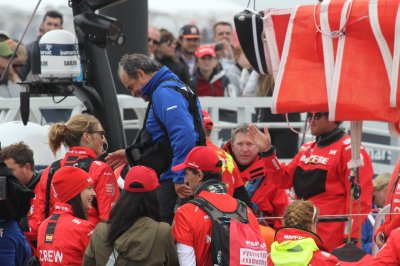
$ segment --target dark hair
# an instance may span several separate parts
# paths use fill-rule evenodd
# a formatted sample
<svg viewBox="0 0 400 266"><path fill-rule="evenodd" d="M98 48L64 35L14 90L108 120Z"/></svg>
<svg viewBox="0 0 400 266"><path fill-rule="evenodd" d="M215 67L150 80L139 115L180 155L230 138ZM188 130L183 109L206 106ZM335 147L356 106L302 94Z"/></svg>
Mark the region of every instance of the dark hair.
<svg viewBox="0 0 400 266"><path fill-rule="evenodd" d="M142 54L126 54L124 55L123 55L119 62L118 72L120 73L121 69L124 69L129 77L135 79L137 79L137 72L140 68L144 73L148 74L151 74L156 72L160 69L158 65L154 60L147 56Z"/></svg>
<svg viewBox="0 0 400 266"><path fill-rule="evenodd" d="M166 29L163 28L159 30L161 36L160 37L160 44L163 43L168 42L172 42L176 41L176 39L172 33Z"/></svg>
<svg viewBox="0 0 400 266"><path fill-rule="evenodd" d="M218 21L220 22L216 22L213 26L213 30L214 36L216 32L216 28L219 26L230 26L228 27L232 28L232 24L228 22L224 21Z"/></svg>
<svg viewBox="0 0 400 266"><path fill-rule="evenodd" d="M114 246L116 240L132 226L139 218L144 217L148 217L158 222L162 221L161 220L161 214L159 200L156 191L137 193L128 192L124 190L121 194L120 197L111 211L109 221L108 220L109 228L108 235L106 240L109 246Z"/></svg>
<svg viewBox="0 0 400 266"><path fill-rule="evenodd" d="M202 171L203 173L203 181L204 181L208 180L213 179L221 181L222 179L222 174L219 172ZM199 170L190 168L185 168L194 174L197 174ZM220 159L216 165L217 167L222 166L222 162Z"/></svg>
<svg viewBox="0 0 400 266"><path fill-rule="evenodd" d="M31 167L31 170L34 171L34 164L33 151L24 142L20 142L8 146L3 148L0 152L0 161L3 161L8 159L12 159L18 164L23 167L26 163L30 163Z"/></svg>
<svg viewBox="0 0 400 266"><path fill-rule="evenodd" d="M81 198L81 194L79 193L73 198L67 202L67 203L71 205L74 215L75 216L81 219L87 219L87 214L83 207L82 201Z"/></svg>
<svg viewBox="0 0 400 266"><path fill-rule="evenodd" d="M53 10L49 10L51 11L47 11L43 18L43 23L46 19L46 17L57 18L59 18L61 21L60 25L62 26L63 24L63 16L60 12Z"/></svg>

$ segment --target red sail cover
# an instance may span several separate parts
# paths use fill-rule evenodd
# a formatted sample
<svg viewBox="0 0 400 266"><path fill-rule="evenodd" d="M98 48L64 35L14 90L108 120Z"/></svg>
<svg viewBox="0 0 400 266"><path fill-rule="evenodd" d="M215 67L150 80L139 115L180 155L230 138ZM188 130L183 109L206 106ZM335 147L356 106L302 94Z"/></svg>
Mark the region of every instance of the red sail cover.
<svg viewBox="0 0 400 266"><path fill-rule="evenodd" d="M395 26L398 8L399 4L399 0L369 0L369 18L371 26L373 32L382 56L385 66L390 85L390 101L391 107L396 107L397 84L393 83L392 78L393 56L394 52L395 32Z"/></svg>
<svg viewBox="0 0 400 266"><path fill-rule="evenodd" d="M340 20L342 12L343 5L345 4L345 0L333 0L321 5L320 20L321 21L320 26L322 37L324 57L325 72L326 78L326 86L328 94L328 100L332 87L332 81L334 72L338 39L342 34L342 30L340 26Z"/></svg>
<svg viewBox="0 0 400 266"><path fill-rule="evenodd" d="M268 70L272 73L275 79L278 71L283 48L289 21L291 15L292 9L268 9L264 11L264 31L265 39L264 44L265 58L267 65Z"/></svg>
<svg viewBox="0 0 400 266"><path fill-rule="evenodd" d="M400 113L399 109L390 107L390 86L387 72L381 52L373 32L368 18L369 14L369 0L357 0L348 5L344 5L342 10L341 27L345 27L345 34L340 37L338 47L332 84L332 90L330 94L329 104L330 120L375 120L395 122L400 120Z"/></svg>
<svg viewBox="0 0 400 266"><path fill-rule="evenodd" d="M293 10L290 18L278 73L273 94L272 111L274 113L305 112L310 111L319 112L328 111L328 102L324 69L321 34L317 33L315 24L319 25L319 5L298 6Z"/></svg>

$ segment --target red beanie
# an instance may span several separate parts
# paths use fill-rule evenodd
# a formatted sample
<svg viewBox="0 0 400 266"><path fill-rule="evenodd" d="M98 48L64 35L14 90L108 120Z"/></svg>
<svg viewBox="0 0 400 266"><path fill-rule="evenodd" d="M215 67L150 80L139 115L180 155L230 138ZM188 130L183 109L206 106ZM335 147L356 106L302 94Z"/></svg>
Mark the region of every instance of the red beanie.
<svg viewBox="0 0 400 266"><path fill-rule="evenodd" d="M55 197L61 202L66 202L70 200L80 193L85 189L94 183L92 179L87 172L77 167L69 166L65 166L57 170L54 175L52 181L52 186Z"/></svg>

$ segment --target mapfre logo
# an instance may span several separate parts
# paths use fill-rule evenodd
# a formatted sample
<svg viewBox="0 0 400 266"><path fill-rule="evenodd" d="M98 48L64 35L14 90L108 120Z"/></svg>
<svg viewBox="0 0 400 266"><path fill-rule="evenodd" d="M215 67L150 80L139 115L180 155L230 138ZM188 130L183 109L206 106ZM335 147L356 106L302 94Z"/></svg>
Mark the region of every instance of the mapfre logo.
<svg viewBox="0 0 400 266"><path fill-rule="evenodd" d="M300 161L304 163L305 164L314 164L314 165L318 164L327 165L329 160L329 158L317 155L310 155L308 158L306 155L302 155L300 159Z"/></svg>
<svg viewBox="0 0 400 266"><path fill-rule="evenodd" d="M303 239L306 237L294 235L286 235L286 233L283 237L284 240L298 240Z"/></svg>

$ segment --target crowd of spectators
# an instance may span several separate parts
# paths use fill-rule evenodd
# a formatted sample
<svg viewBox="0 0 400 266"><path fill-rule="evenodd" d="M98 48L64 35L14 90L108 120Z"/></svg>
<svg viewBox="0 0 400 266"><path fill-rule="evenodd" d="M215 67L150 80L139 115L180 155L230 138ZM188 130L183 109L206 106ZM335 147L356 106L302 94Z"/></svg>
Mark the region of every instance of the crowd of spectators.
<svg viewBox="0 0 400 266"><path fill-rule="evenodd" d="M278 265L288 263L287 259L294 259L296 263L336 265L340 259L328 253L344 243L358 244L369 254L374 240L370 217L364 222L362 239L358 230L371 208L384 208L388 190L389 176L377 176L372 183L372 164L368 155L362 147L361 152L365 165L359 172L361 179L360 184L350 183L347 164L351 156L349 136L342 130L340 121L328 121L328 113L308 113L307 119L316 140L304 144L298 152L298 136L288 129L275 131L266 129L262 132L251 124L240 125L232 133L228 142L220 149L208 139L214 124L210 116L204 109L201 118L205 132L206 146L197 147L201 135L192 124L196 117L189 113L179 116L156 116L155 110L160 111L174 100L184 107L187 103L177 91L162 92L162 96L153 95L163 82L177 82L182 87L189 86L196 96L237 97L271 96L274 82L271 75L260 75L253 69L239 45L233 42L234 29L229 22L218 22L213 26L213 43L201 43L201 32L195 24L182 25L177 37L167 29L148 26L148 55L126 55L121 59L118 71L122 82L132 95L150 99L151 108L147 130L162 140L166 133L174 152L172 164L159 178L154 170L144 166L131 167L126 177L123 191L119 190L113 169L127 160L124 149L107 155L104 162L98 158L106 152L106 135L99 120L88 114L75 115L65 123L56 123L51 126L48 139L51 150L55 153L63 144L69 148L64 158L51 164L40 175L35 169L32 150L22 142L5 147L0 153L0 159L16 178L12 179L27 189L26 212L11 218L0 217L0 229L12 233L17 240L15 265L23 265L29 260L32 265L53 265L58 262L74 265L96 265L114 262L125 263L176 265L207 265L211 264L210 237L212 225L205 213L189 202L196 197L204 198L223 211L234 212L243 200L249 221L254 230L268 232L263 235L271 251L269 262ZM21 87L16 83L29 79L33 43L20 46L9 68L5 69L18 43L4 32L0 32L0 97L19 97ZM56 11L50 11L44 16L36 42L48 31L62 28L63 16ZM257 122L280 121L299 121L299 114L291 114L286 118L274 115L267 109L258 109ZM356 213L357 205L364 217L350 217L348 223L333 221L318 224L319 216L332 214L341 215ZM392 228L385 235L391 248L397 248L398 229ZM361 199L352 199L354 186L361 186ZM162 133L158 132L159 118L168 128ZM300 257L290 253L298 246L304 250ZM289 164L280 163L276 157L293 158ZM296 199L303 199L294 202L286 189L294 189ZM0 258L12 259L8 248L7 254L0 252ZM0 247L7 244L0 235ZM190 141L190 145L182 146L183 139ZM388 247L384 247L384 255L389 256ZM147 64L130 64L134 61Z"/></svg>

